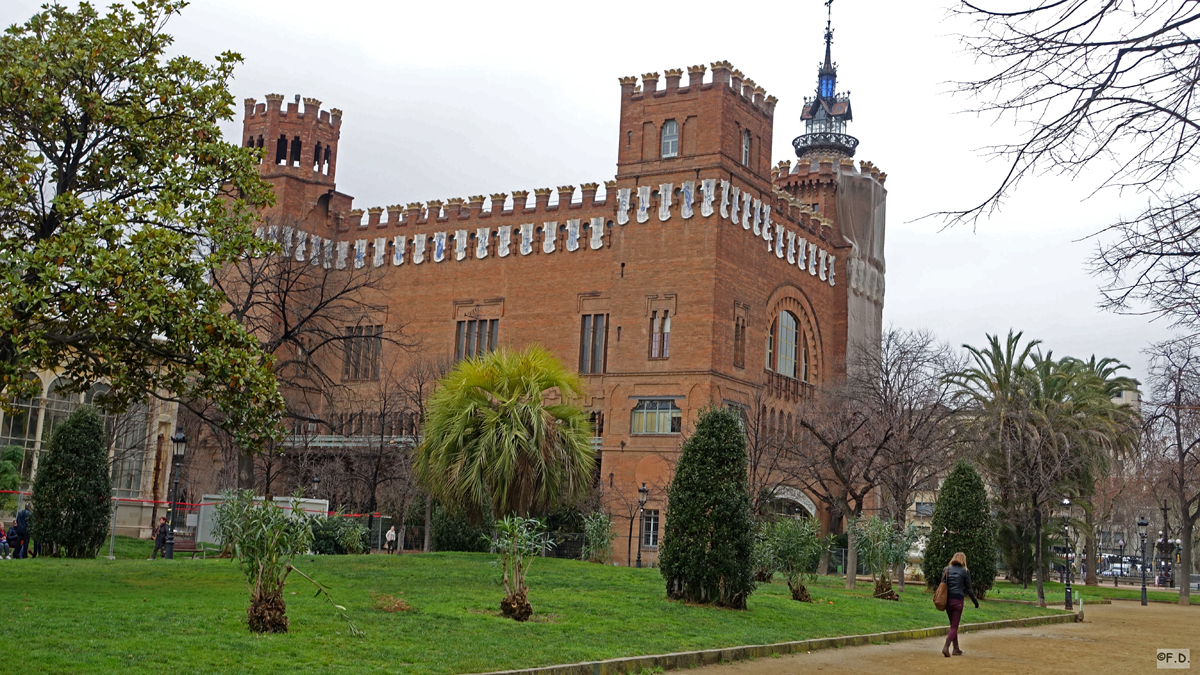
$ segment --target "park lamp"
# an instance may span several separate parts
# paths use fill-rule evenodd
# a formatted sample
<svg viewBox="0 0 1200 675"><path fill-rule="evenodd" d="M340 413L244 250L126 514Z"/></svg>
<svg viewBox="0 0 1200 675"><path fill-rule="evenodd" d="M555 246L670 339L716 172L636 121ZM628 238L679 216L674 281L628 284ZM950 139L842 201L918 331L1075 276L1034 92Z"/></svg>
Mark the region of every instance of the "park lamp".
<svg viewBox="0 0 1200 675"><path fill-rule="evenodd" d="M319 476L314 474L312 481L312 486L314 497L319 487L320 481Z"/></svg>
<svg viewBox="0 0 1200 675"><path fill-rule="evenodd" d="M1072 504L1069 498L1064 497L1059 505L1059 515L1065 520L1069 519Z"/></svg>
<svg viewBox="0 0 1200 675"><path fill-rule="evenodd" d="M1145 537L1147 529L1149 524L1143 515L1139 517L1137 524L1138 532L1140 536Z"/></svg>
<svg viewBox="0 0 1200 675"><path fill-rule="evenodd" d="M644 507L648 499L648 495L649 491L644 482L638 490L638 502L640 507Z"/></svg>
<svg viewBox="0 0 1200 675"><path fill-rule="evenodd" d="M175 459L179 459L183 457L185 453L188 440L187 436L183 432L182 426L177 426L175 433L170 439L172 446L172 453Z"/></svg>

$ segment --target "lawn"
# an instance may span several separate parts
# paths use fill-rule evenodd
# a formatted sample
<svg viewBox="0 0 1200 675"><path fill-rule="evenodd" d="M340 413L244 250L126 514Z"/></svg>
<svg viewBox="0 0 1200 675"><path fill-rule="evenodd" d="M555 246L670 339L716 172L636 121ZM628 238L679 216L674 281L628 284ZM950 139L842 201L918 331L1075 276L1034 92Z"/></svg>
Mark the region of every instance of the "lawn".
<svg viewBox="0 0 1200 675"><path fill-rule="evenodd" d="M1098 586L1089 586L1078 582L1072 583L1072 589L1086 602L1093 598L1123 598L1140 600L1140 586L1127 586L1123 585L1119 588L1113 588L1111 578L1106 586L1103 582ZM1036 588L1032 583L1027 589L999 580L993 590L989 592L988 597L1005 599L1036 600ZM1047 582L1043 590L1048 604L1056 603L1061 606L1065 599L1064 585L1058 582ZM1179 594L1177 590L1155 590L1153 586L1148 585L1148 599L1177 602ZM1193 591L1190 598L1191 604L1200 604L1200 594Z"/></svg>
<svg viewBox="0 0 1200 675"><path fill-rule="evenodd" d="M468 673L645 654L944 625L945 615L934 610L930 595L911 585L900 603L869 599L869 583L850 593L838 587L840 579L823 579L813 590L814 604L791 602L785 584L761 585L745 612L668 602L658 570L622 568L556 559L537 560L530 575L535 619L522 625L499 616L500 587L494 555L453 553L398 556L305 557L296 561L299 568L324 583L367 637L351 637L344 620L302 580L293 576L287 597L291 628L287 635L252 636L245 627L247 598L237 565L227 560L145 561L150 547L123 541L117 548L125 559L4 561L0 568L6 599L0 618L0 641L19 646L23 672L122 673L199 672L276 673L315 673L343 667L353 672ZM1054 613L1024 605L985 602L979 611L969 607L963 619L970 622ZM380 611L374 593L406 600L412 611Z"/></svg>

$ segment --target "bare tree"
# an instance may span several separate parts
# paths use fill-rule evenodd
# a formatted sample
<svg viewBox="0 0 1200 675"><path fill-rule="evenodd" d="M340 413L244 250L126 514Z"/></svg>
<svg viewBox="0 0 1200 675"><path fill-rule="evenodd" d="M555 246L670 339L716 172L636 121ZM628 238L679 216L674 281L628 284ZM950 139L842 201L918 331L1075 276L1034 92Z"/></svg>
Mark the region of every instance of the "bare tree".
<svg viewBox="0 0 1200 675"><path fill-rule="evenodd" d="M972 221L995 210L1025 177L1042 173L1077 175L1088 167L1099 167L1102 173L1096 188L1132 189L1146 196L1145 206L1133 217L1120 219L1100 233L1101 245L1091 264L1093 272L1109 279L1103 289L1106 307L1120 311L1149 311L1193 327L1199 325L1195 278L1198 244L1200 194L1189 174L1196 167L1200 130L1197 69L1200 64L1200 4L1188 0L1040 0L1022 7L988 8L985 2L960 2L951 12L973 23L973 30L963 37L966 49L991 70L984 77L958 85L980 103L975 111L1015 122L1023 131L1017 140L989 149L1010 164L1006 174L986 200L965 210L940 214L953 221Z"/></svg>
<svg viewBox="0 0 1200 675"><path fill-rule="evenodd" d="M962 37L967 50L992 70L984 78L960 83L959 89L980 101L976 112L1012 119L1027 130L1018 141L991 149L1010 162L1009 171L987 199L970 209L948 215L970 219L994 209L1027 176L1041 172L1076 174L1088 166L1103 164L1109 174L1101 185L1158 189L1185 175L1197 160L1194 153L1200 140L1195 71L1200 53L1200 5L1186 0L1040 0L1021 8L988 9L984 2L961 1L951 12L973 23L974 31Z"/></svg>
<svg viewBox="0 0 1200 675"><path fill-rule="evenodd" d="M1193 542L1197 520L1200 516L1200 347L1193 338L1156 344L1149 351L1151 357L1150 380L1152 398L1145 402L1145 448L1154 464L1159 468L1162 481L1175 502L1180 524L1182 582L1180 586L1180 604L1187 605L1190 601L1190 588L1187 575L1193 572Z"/></svg>
<svg viewBox="0 0 1200 675"><path fill-rule="evenodd" d="M881 419L871 404L869 391L862 388L861 383L852 378L806 398L795 410L796 433L789 447L788 467L793 479L825 504L830 515L831 532L842 517L853 518L862 516L868 498L879 487L880 472L887 460L886 450L894 433ZM846 571L846 589L855 588L857 558L853 528L847 528L848 537Z"/></svg>
<svg viewBox="0 0 1200 675"><path fill-rule="evenodd" d="M305 259L297 219L268 217L264 221L262 232L279 243L280 252L260 258L248 258L235 265L211 271L211 283L227 297L227 313L257 338L263 351L274 356L274 372L287 405L286 420L294 432L297 424L328 424L324 403L346 387L346 381L377 378L379 373L349 373L350 362L371 364L378 370L384 345L390 349L409 350L417 345L404 334L404 324L382 307L371 306L372 297L387 291L386 267L375 267L369 259L361 266L350 260L341 270L331 254ZM237 487L255 488L255 454L243 450L238 457ZM224 421L203 401L183 401L195 414L208 421L210 427L220 428ZM268 470L282 451L269 442L264 453ZM266 475L264 483L269 490L273 476Z"/></svg>
<svg viewBox="0 0 1200 675"><path fill-rule="evenodd" d="M961 369L962 364L948 344L938 342L932 333L891 328L884 332L879 349L859 349L850 373L863 400L878 416L880 424L891 432L876 473L885 514L899 532L905 527L908 509L919 489L935 489L938 477L947 471L956 445L953 423L953 386L946 376ZM903 570L897 570L901 591L904 587Z"/></svg>

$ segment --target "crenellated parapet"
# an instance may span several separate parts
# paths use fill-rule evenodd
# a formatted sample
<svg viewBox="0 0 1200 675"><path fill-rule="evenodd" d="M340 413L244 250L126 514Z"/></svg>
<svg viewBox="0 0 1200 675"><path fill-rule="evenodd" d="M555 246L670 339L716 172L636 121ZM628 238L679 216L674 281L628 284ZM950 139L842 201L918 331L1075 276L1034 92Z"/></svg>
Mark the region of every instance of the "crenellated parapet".
<svg viewBox="0 0 1200 675"><path fill-rule="evenodd" d="M686 86L682 85L684 68L666 69L662 78L657 71L642 74L640 86L638 76L619 77L623 99L641 99L674 95L692 95L702 91L711 91L715 87L722 87L739 96L755 109L772 118L778 98L767 95L766 91L733 67L727 60L711 63L712 79L706 83L704 79L707 68L702 64L687 67L688 81ZM659 79L665 79L665 87L659 88Z"/></svg>
<svg viewBox="0 0 1200 675"><path fill-rule="evenodd" d="M250 97L244 100L243 146L258 149L264 177L281 176L294 176L313 182L333 184L335 175L337 149L343 113L338 109L321 110L321 101L314 98L303 98L299 95L284 108L282 94L268 94L263 104Z"/></svg>

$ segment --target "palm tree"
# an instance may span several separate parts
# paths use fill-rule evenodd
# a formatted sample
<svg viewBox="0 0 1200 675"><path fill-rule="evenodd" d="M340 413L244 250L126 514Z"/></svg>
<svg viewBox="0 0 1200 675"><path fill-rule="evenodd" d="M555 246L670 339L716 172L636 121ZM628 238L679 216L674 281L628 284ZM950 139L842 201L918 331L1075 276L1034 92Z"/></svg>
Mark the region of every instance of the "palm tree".
<svg viewBox="0 0 1200 675"><path fill-rule="evenodd" d="M440 503L499 518L511 514L527 516L546 512L559 505L583 498L591 486L596 457L590 442L593 431L584 411L570 402L583 396L583 381L546 350L535 346L520 352L503 350L459 362L441 381L430 401L415 465L420 481Z"/></svg>
<svg viewBox="0 0 1200 675"><path fill-rule="evenodd" d="M1094 484L1095 477L1106 470L1111 454L1127 443L1128 411L1111 402L1114 394L1129 387L1131 380L1113 377L1121 365L1109 359L1085 361L1069 358L1055 360L1051 352L1035 352L1037 340L1020 347L1021 333L1010 332L1003 345L997 336L988 336L989 346L981 350L967 346L975 365L951 377L960 388L963 424L980 448L979 459L993 479L1002 516L1008 518L1014 533L1031 520L1038 598L1044 607L1044 517L1063 492L1080 493L1079 485Z"/></svg>
<svg viewBox="0 0 1200 675"><path fill-rule="evenodd" d="M1137 443L1137 413L1127 405L1113 402L1122 392L1136 390L1138 382L1131 378L1117 375L1122 370L1128 370L1127 366L1112 358L1097 359L1094 354L1086 361L1078 359L1063 359L1062 368L1074 378L1077 396L1088 396L1089 424L1092 432L1082 437L1083 450L1091 461L1079 463L1077 472L1069 480L1074 502L1083 509L1084 518L1080 528L1085 538L1084 559L1088 561L1085 579L1087 585L1098 585L1096 558L1095 513L1095 496L1097 484L1109 474L1114 463L1127 454Z"/></svg>

